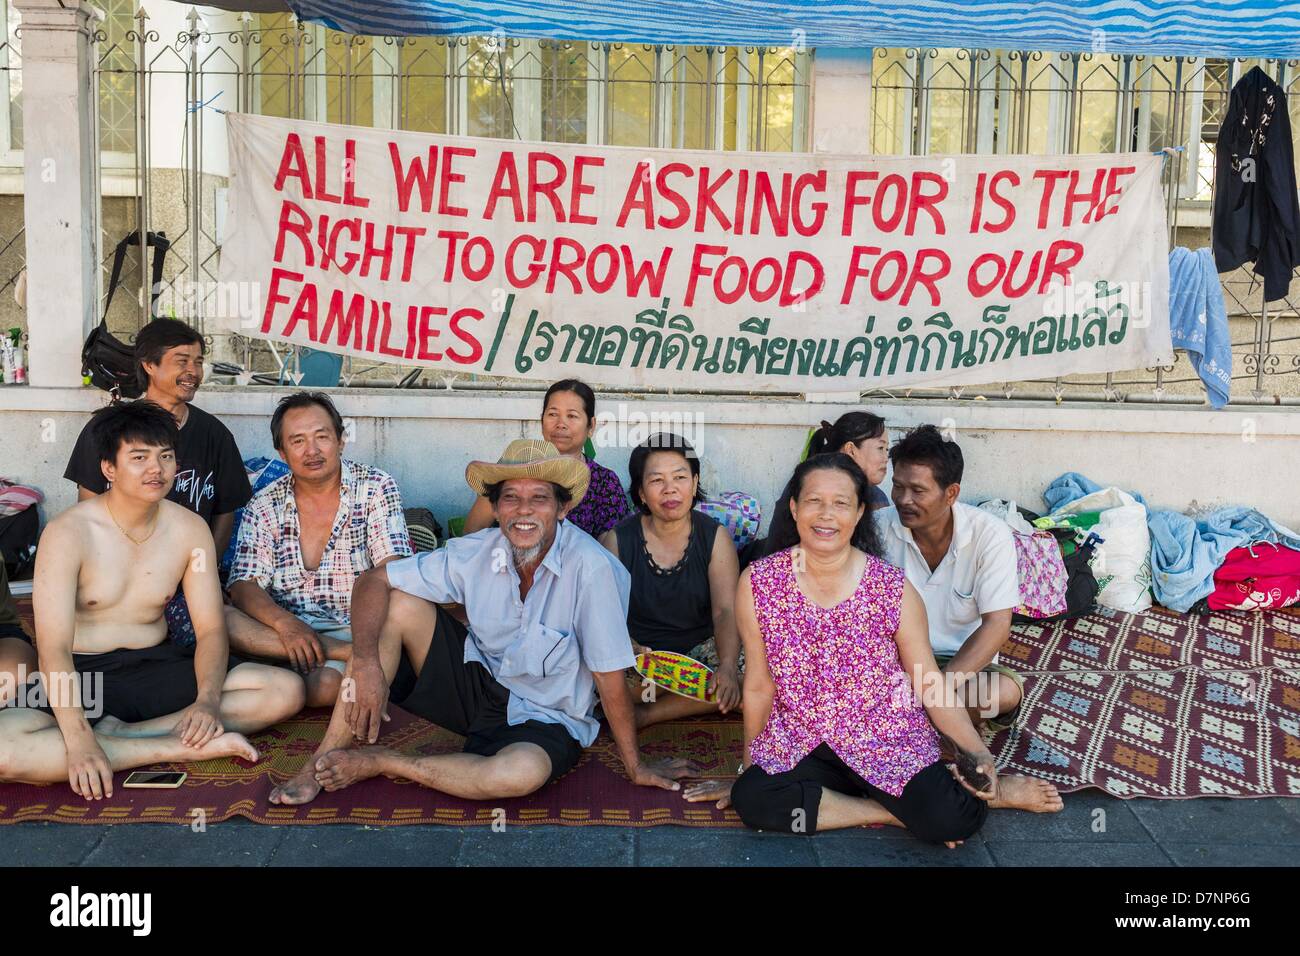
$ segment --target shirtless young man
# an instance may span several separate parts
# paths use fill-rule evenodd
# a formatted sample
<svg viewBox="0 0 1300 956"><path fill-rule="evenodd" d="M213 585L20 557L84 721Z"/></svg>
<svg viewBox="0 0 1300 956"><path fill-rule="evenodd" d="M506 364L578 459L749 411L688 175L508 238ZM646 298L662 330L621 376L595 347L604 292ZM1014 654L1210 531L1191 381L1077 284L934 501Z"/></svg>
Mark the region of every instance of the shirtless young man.
<svg viewBox="0 0 1300 956"><path fill-rule="evenodd" d="M186 508L165 500L175 475L176 423L169 413L148 401L102 408L93 419L99 455L110 489L101 496L78 503L49 524L39 547L34 584L35 628L42 678L23 687L16 706L0 711L0 780L45 784L67 778L74 792L88 800L113 795L113 772L163 762L184 762L236 755L254 762L259 754L241 734L262 729L300 711L306 696L302 680L288 670L229 660L213 539L204 520ZM181 585L197 632L195 648L183 649L169 641L162 609Z"/></svg>

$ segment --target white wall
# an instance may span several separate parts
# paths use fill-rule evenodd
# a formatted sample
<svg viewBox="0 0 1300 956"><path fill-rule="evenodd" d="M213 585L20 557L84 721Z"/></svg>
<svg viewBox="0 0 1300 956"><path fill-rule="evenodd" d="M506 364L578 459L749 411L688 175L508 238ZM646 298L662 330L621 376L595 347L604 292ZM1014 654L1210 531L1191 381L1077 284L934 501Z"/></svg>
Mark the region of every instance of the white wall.
<svg viewBox="0 0 1300 956"><path fill-rule="evenodd" d="M1042 508L1041 489L1063 472L1078 471L1098 481L1141 491L1154 506L1184 510L1197 505L1248 504L1292 528L1300 527L1300 413L1277 407L1230 413L1156 407L1051 406L971 401L934 404L882 401L863 406L882 414L897 430L927 421L953 429L967 462L962 498L1009 497L1030 508ZM371 389L340 392L334 396L343 414L354 419L355 442L348 454L390 471L400 483L407 504L429 506L441 520L465 511L471 496L463 480L464 466L475 457L495 459L511 438L535 435L540 393L405 392ZM597 413L615 413L623 403L625 427L644 426L648 415L672 416L697 437L710 490L744 489L758 495L766 516L796 460L810 424L842 414L846 406L748 399L651 400L602 394ZM47 496L47 517L75 501L75 489L60 477L81 426L104 395L91 389L0 388L0 475L39 487ZM281 389L204 386L197 404L220 417L233 431L245 457L272 453L267 422ZM597 458L625 478L629 447L600 447Z"/></svg>

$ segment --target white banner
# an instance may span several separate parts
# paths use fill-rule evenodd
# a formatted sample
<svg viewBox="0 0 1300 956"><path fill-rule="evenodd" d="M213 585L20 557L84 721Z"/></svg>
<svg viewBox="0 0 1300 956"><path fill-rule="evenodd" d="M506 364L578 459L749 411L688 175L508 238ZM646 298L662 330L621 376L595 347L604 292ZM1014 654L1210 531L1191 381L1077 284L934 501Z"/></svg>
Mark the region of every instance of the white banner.
<svg viewBox="0 0 1300 956"><path fill-rule="evenodd" d="M1159 155L877 157L736 153L544 144L414 133L229 114L230 167L228 224L221 251L221 315L227 328L247 335L406 365L548 380L573 375L598 384L823 391L905 386L974 384L1133 369L1172 362L1168 314L1168 239Z"/></svg>

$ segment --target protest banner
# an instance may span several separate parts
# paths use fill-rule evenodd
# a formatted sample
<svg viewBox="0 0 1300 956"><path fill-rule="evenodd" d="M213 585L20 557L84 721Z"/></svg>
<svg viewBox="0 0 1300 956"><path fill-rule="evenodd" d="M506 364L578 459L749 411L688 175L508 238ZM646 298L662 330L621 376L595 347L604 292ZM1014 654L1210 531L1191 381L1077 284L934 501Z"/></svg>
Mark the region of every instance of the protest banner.
<svg viewBox="0 0 1300 956"><path fill-rule="evenodd" d="M533 379L578 376L597 384L797 391L973 384L1141 368L1173 361L1168 318L1167 225L1159 156L1136 154L911 157L733 153L529 143L344 126L229 113L230 185L219 278L251 290L248 308L223 314L225 327L249 336L407 365Z"/></svg>

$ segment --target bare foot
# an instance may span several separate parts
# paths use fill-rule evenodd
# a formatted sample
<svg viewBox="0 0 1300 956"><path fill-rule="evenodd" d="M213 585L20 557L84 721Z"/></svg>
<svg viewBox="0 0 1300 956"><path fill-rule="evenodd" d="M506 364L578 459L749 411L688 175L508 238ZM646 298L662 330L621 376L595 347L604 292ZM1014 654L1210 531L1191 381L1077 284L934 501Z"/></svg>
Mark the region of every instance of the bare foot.
<svg viewBox="0 0 1300 956"><path fill-rule="evenodd" d="M206 744L194 750L193 760L205 760L226 757L238 757L253 763L259 761L259 754L255 747L244 737L238 733L224 732L211 740Z"/></svg>
<svg viewBox="0 0 1300 956"><path fill-rule="evenodd" d="M347 662L351 659L353 643L324 635L319 635L327 660Z"/></svg>
<svg viewBox="0 0 1300 956"><path fill-rule="evenodd" d="M331 751L316 761L316 781L326 790L331 792L342 789L354 783L379 775L382 771L380 766L383 757L389 753L388 747L366 746L353 749Z"/></svg>
<svg viewBox="0 0 1300 956"><path fill-rule="evenodd" d="M312 757L298 773L283 784L272 789L269 799L272 804L291 805L307 804L319 794L321 787L315 777L314 763L316 758Z"/></svg>
<svg viewBox="0 0 1300 956"><path fill-rule="evenodd" d="M998 797L989 803L989 808L1009 808L1041 813L1053 813L1063 810L1063 801L1056 789L1050 782L1025 776L998 777L997 784Z"/></svg>

